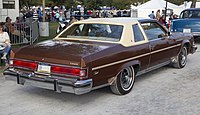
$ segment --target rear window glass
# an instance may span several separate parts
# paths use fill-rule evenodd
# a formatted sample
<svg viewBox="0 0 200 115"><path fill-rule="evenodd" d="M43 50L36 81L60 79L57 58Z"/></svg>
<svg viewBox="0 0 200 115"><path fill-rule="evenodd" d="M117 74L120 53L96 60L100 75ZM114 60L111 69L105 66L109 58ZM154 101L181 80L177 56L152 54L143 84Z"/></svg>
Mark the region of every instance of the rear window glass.
<svg viewBox="0 0 200 115"><path fill-rule="evenodd" d="M59 38L75 38L86 39L95 40L112 41L119 41L121 38L122 33L123 29L123 26L121 25L102 24L76 24L67 29L64 33L59 36Z"/></svg>
<svg viewBox="0 0 200 115"><path fill-rule="evenodd" d="M180 18L200 18L200 10L186 10L182 12L180 16Z"/></svg>

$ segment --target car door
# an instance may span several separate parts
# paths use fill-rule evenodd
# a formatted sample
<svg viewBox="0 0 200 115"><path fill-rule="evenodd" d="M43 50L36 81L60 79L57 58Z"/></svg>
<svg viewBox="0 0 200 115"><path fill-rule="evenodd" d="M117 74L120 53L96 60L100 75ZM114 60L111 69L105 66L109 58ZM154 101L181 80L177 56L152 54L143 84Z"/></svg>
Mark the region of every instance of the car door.
<svg viewBox="0 0 200 115"><path fill-rule="evenodd" d="M144 70L147 69L147 68L149 64L150 55L148 54L150 53L148 40L145 38L144 33L142 30L141 32L142 28L139 24L135 24L133 25L132 26L133 33L134 39L134 46L132 47L132 51L134 51L135 56L136 56L141 58L138 58L139 61L141 65L140 66L140 70Z"/></svg>
<svg viewBox="0 0 200 115"><path fill-rule="evenodd" d="M149 48L151 52L150 56L150 60L149 67L155 66L158 65L162 66L163 65L169 63L169 62L171 58L174 54L174 48L176 44L175 45L175 40L171 39L168 35L167 31L159 24L156 22L146 22L141 24L147 37L149 41Z"/></svg>

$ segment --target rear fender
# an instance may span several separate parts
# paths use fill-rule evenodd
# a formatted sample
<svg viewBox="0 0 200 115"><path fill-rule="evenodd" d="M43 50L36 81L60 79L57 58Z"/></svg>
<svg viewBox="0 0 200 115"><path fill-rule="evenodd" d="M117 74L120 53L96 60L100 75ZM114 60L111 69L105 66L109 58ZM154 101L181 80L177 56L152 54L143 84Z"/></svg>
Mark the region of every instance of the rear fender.
<svg viewBox="0 0 200 115"><path fill-rule="evenodd" d="M182 45L183 46L181 47L186 46L189 53L190 50L192 45L190 41L188 39L184 39L186 40L183 40ZM181 49L180 48L180 50L181 50Z"/></svg>
<svg viewBox="0 0 200 115"><path fill-rule="evenodd" d="M183 46L186 44L191 45L189 40L188 39L184 39L186 40L183 40L182 45Z"/></svg>
<svg viewBox="0 0 200 115"><path fill-rule="evenodd" d="M140 65L141 65L139 60L132 60L134 61L130 61L126 63L125 63L122 65L117 69L117 73L116 76L112 77L113 78L108 79L109 84L112 85L114 83L116 82L114 82L117 77L120 73L122 69L127 67L132 66L134 68L135 74L136 76L136 72L140 69Z"/></svg>
<svg viewBox="0 0 200 115"><path fill-rule="evenodd" d="M132 67L137 66L139 67L138 70L140 67L140 61L138 60L132 60L134 61L130 61L126 63L119 67L117 71L119 72L124 68L131 66L134 66ZM134 67L134 69L135 69L135 68Z"/></svg>

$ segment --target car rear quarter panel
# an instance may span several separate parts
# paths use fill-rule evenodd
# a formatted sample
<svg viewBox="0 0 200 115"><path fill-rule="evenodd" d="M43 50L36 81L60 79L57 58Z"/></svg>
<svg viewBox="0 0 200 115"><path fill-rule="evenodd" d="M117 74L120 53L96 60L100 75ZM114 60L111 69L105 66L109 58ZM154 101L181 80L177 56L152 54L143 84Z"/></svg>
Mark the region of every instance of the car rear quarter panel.
<svg viewBox="0 0 200 115"><path fill-rule="evenodd" d="M173 36L177 39L175 40L183 45L181 46L186 45L187 45L188 49L189 52L187 53L191 53L191 49L193 44L194 44L194 36L193 38L192 34L188 33L174 33Z"/></svg>
<svg viewBox="0 0 200 115"><path fill-rule="evenodd" d="M97 53L91 56L91 65L92 65L90 69L91 72L90 77L93 78L94 84L92 85L96 86L108 83L108 80L113 77L114 77L120 72L122 68L129 66L136 65L140 65L141 68L139 69L146 69L149 63L149 59L150 55L146 55L150 52L148 48L148 43L143 44L135 46L125 47L121 45L116 45L116 46L105 50Z"/></svg>

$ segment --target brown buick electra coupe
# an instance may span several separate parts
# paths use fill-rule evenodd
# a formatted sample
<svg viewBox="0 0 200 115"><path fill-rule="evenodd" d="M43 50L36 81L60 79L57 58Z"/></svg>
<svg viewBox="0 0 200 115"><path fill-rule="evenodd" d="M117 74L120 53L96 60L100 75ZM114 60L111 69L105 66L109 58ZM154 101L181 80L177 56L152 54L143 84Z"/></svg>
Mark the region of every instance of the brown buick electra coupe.
<svg viewBox="0 0 200 115"><path fill-rule="evenodd" d="M177 68L182 68L186 65L187 59L187 55L196 51L197 47L195 46L193 37L189 34L179 33L170 33L161 25L156 20L146 19L124 18L108 18L100 19L90 19L76 22L71 25L53 39L19 49L15 54L14 58L11 59L9 67L4 71L5 79L15 80L19 84L23 85L25 84L48 89L51 89L57 92L70 92L78 95L90 92L92 90L107 86L110 86L113 93L121 95L129 93L134 85L135 77L142 74L169 64Z"/></svg>

